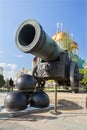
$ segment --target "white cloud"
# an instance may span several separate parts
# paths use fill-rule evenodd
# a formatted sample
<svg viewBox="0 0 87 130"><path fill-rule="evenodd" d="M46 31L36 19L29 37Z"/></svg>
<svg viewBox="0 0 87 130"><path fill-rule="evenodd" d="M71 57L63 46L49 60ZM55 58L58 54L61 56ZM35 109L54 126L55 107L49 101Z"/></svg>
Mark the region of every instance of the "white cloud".
<svg viewBox="0 0 87 130"><path fill-rule="evenodd" d="M10 64L4 63L0 63L0 66L3 67L4 71L3 74L5 79L9 78L8 79L11 77L14 78L17 72L17 69L18 65L16 64Z"/></svg>
<svg viewBox="0 0 87 130"><path fill-rule="evenodd" d="M25 56L23 55L16 55L17 58L23 58Z"/></svg>
<svg viewBox="0 0 87 130"><path fill-rule="evenodd" d="M15 70L16 69L18 65L14 64L1 63L0 62L0 66L4 68L5 68L9 67L10 69Z"/></svg>
<svg viewBox="0 0 87 130"><path fill-rule="evenodd" d="M4 68L5 67L8 65L5 63L0 63L0 66Z"/></svg>
<svg viewBox="0 0 87 130"><path fill-rule="evenodd" d="M87 61L86 61L83 63L83 67L86 68L87 68Z"/></svg>
<svg viewBox="0 0 87 130"><path fill-rule="evenodd" d="M8 64L7 66L11 68L13 70L15 70L16 69L18 65L14 64Z"/></svg>

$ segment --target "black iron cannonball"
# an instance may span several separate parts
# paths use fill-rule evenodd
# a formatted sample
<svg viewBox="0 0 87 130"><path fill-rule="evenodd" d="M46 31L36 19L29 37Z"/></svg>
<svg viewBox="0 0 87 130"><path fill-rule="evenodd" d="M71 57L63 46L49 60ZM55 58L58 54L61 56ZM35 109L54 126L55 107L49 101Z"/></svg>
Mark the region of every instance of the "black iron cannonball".
<svg viewBox="0 0 87 130"><path fill-rule="evenodd" d="M29 100L30 104L30 106L40 108L44 108L49 106L49 98L47 94L43 91L37 91L39 92L34 92L31 96Z"/></svg>
<svg viewBox="0 0 87 130"><path fill-rule="evenodd" d="M15 111L19 110L23 110L27 108L27 99L25 95L20 92L14 91L13 92L9 92L6 96L4 102L4 107L8 109L9 110Z"/></svg>
<svg viewBox="0 0 87 130"><path fill-rule="evenodd" d="M16 82L16 88L19 90L31 90L29 89L34 90L35 85L36 81L33 76L32 76L28 74L24 74L20 76L19 76Z"/></svg>
<svg viewBox="0 0 87 130"><path fill-rule="evenodd" d="M26 96L27 100L27 106L29 103L29 99L31 96L33 92L20 92L22 93Z"/></svg>

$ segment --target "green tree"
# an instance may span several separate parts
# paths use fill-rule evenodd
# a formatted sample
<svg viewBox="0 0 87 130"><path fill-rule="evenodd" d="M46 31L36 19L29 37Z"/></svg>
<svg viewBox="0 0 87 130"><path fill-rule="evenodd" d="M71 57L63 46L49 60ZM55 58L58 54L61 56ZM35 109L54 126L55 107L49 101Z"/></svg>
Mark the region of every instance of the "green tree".
<svg viewBox="0 0 87 130"><path fill-rule="evenodd" d="M3 75L0 75L0 87L3 87L5 83L5 81Z"/></svg>
<svg viewBox="0 0 87 130"><path fill-rule="evenodd" d="M5 84L9 84L9 79L6 79L5 82Z"/></svg>
<svg viewBox="0 0 87 130"><path fill-rule="evenodd" d="M82 74L84 74L84 78L80 81L80 84L82 84L86 85L87 83L87 68L82 68L84 69L79 69L79 72Z"/></svg>

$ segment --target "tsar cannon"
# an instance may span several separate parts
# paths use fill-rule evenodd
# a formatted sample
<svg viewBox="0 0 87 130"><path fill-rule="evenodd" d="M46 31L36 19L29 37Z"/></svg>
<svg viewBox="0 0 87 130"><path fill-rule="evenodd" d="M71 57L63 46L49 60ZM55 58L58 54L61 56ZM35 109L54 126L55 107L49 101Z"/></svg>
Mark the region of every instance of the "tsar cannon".
<svg viewBox="0 0 87 130"><path fill-rule="evenodd" d="M54 80L60 84L62 85L71 86L73 91L76 92L78 92L79 84L79 80L82 79L82 75L80 73L79 75L79 70L78 66L76 62L72 61L68 54L68 51L63 49L60 45L50 38L43 29L41 25L35 20L34 19L31 19L24 21L19 27L17 30L15 39L17 47L23 52L26 53L30 53L34 55L38 59L34 67L33 66L33 71L32 73L35 78L36 78L37 82L38 85L36 86L43 88L45 84L45 81L50 79Z"/></svg>

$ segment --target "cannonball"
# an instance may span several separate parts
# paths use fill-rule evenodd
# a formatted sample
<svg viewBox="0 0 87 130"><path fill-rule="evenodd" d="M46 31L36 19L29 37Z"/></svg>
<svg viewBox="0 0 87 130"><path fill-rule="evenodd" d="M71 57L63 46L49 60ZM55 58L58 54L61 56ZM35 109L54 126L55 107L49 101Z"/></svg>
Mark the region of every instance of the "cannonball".
<svg viewBox="0 0 87 130"><path fill-rule="evenodd" d="M29 99L33 92L20 92L22 93L26 96L27 100L27 106L29 103Z"/></svg>
<svg viewBox="0 0 87 130"><path fill-rule="evenodd" d="M49 106L49 98L47 94L43 91L37 91L39 92L34 92L31 96L29 100L30 104L30 106L40 108L44 108Z"/></svg>
<svg viewBox="0 0 87 130"><path fill-rule="evenodd" d="M4 102L4 107L8 109L9 110L15 111L20 110L25 110L23 109L27 108L27 99L25 95L20 92L14 91L13 92L9 92L6 96Z"/></svg>
<svg viewBox="0 0 87 130"><path fill-rule="evenodd" d="M19 76L16 82L16 88L19 90L31 90L29 89L34 90L35 85L36 81L33 76L32 76L28 74L24 74L20 76Z"/></svg>

